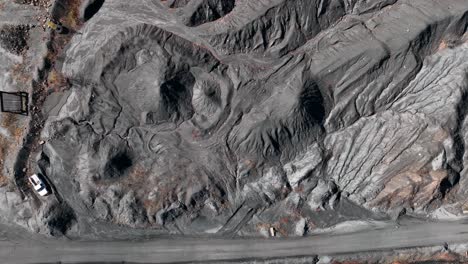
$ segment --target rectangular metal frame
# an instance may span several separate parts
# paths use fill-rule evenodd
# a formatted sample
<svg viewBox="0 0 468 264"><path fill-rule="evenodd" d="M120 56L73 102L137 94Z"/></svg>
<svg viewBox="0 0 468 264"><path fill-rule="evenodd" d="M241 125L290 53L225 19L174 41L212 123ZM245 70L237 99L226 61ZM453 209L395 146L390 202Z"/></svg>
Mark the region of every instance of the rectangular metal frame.
<svg viewBox="0 0 468 264"><path fill-rule="evenodd" d="M28 93L24 92L6 92L0 91L0 98L1 112L4 112L17 114L24 115L28 116L28 104L29 100ZM20 102L20 109L9 109L5 106L6 100L4 95L13 95L17 96Z"/></svg>

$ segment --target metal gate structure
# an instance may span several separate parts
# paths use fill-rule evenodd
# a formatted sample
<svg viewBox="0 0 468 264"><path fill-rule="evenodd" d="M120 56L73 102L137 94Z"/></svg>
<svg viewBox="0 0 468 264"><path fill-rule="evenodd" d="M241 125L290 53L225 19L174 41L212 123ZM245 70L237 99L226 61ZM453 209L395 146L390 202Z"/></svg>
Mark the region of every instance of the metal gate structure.
<svg viewBox="0 0 468 264"><path fill-rule="evenodd" d="M1 112L5 112L19 114L24 115L28 115L28 93L24 92L6 92L0 91Z"/></svg>

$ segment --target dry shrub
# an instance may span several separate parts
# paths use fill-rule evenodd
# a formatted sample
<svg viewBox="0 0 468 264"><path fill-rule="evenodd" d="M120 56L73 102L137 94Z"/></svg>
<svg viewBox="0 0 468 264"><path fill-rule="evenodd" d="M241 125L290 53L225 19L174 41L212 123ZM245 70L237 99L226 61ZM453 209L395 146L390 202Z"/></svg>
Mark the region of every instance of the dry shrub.
<svg viewBox="0 0 468 264"><path fill-rule="evenodd" d="M290 223L291 221L290 217L286 216L281 218L280 218L279 222L280 224L284 224L285 225Z"/></svg>
<svg viewBox="0 0 468 264"><path fill-rule="evenodd" d="M37 6L42 8L46 8L50 6L52 1L53 0L14 0L12 1L18 4L31 5Z"/></svg>
<svg viewBox="0 0 468 264"><path fill-rule="evenodd" d="M22 140L23 136L24 128L20 127L18 123L18 119L16 115L12 114L5 114L3 120L2 118L1 126L5 128L15 140L16 143L18 143ZM8 142L6 143L10 145L14 143L15 142Z"/></svg>
<svg viewBox="0 0 468 264"><path fill-rule="evenodd" d="M153 200L147 199L143 201L143 207L145 208L147 215L155 215L158 211L162 209L161 204Z"/></svg>
<svg viewBox="0 0 468 264"><path fill-rule="evenodd" d="M5 154L7 153L8 149L8 143L4 136L1 136L0 134L0 187L3 187L7 185L8 183L8 178L3 174L4 164Z"/></svg>
<svg viewBox="0 0 468 264"><path fill-rule="evenodd" d="M304 187L301 183L301 185L299 185L295 187L294 188L293 190L294 192L302 194L304 191Z"/></svg>
<svg viewBox="0 0 468 264"><path fill-rule="evenodd" d="M146 176L147 172L142 166L138 164L138 165L134 166L127 176L126 176L122 179L121 184L122 186L127 188L132 189L138 192L143 191L145 190L147 185Z"/></svg>
<svg viewBox="0 0 468 264"><path fill-rule="evenodd" d="M4 113L4 115L0 122L0 126L5 129L6 129L9 135L8 137L0 134L0 187L6 186L8 184L9 180L7 176L3 174L5 165L4 162L8 155L12 155L12 152L18 147L19 147L24 135L25 129L21 125L21 120L19 120L17 115L8 113Z"/></svg>
<svg viewBox="0 0 468 264"><path fill-rule="evenodd" d="M67 27L71 29L76 30L80 27L82 26L82 22L79 17L79 10L82 3L82 1L80 0L68 0L67 2L66 0L67 6L67 13L62 19L61 17L61 22Z"/></svg>
<svg viewBox="0 0 468 264"><path fill-rule="evenodd" d="M126 189L135 191L138 196L143 197L147 196L150 190L147 178L148 172L144 167L137 163L132 169L127 176L123 177L120 183L121 186ZM149 212L155 212L159 209L157 203L153 200L148 199L144 199L142 202L145 209Z"/></svg>
<svg viewBox="0 0 468 264"><path fill-rule="evenodd" d="M436 261L452 263L460 263L459 261L459 257L456 253L450 252L441 252L437 254L430 259L428 259L428 261L432 260Z"/></svg>
<svg viewBox="0 0 468 264"><path fill-rule="evenodd" d="M11 73L16 82L17 82L21 85L26 85L30 83L32 79L30 71L28 74L28 72L25 68L25 64L21 63L18 64L15 64L11 69Z"/></svg>
<svg viewBox="0 0 468 264"><path fill-rule="evenodd" d="M461 206L462 211L464 212L468 212L468 201L465 200L465 201Z"/></svg>
<svg viewBox="0 0 468 264"><path fill-rule="evenodd" d="M52 69L49 73L48 75L47 84L50 90L59 91L62 90L60 89L67 86L67 79L59 72L54 69Z"/></svg>
<svg viewBox="0 0 468 264"><path fill-rule="evenodd" d="M256 224L256 228L257 230L261 230L263 229L268 230L271 226L271 224L265 223L258 223Z"/></svg>
<svg viewBox="0 0 468 264"><path fill-rule="evenodd" d="M448 46L447 42L444 40L442 40L441 43L440 43L438 48L437 51L440 51L446 49Z"/></svg>
<svg viewBox="0 0 468 264"><path fill-rule="evenodd" d="M15 127L13 130L12 128L13 132L12 134L13 136L16 141L17 142L21 142L23 138L24 134L23 135L24 129L20 127Z"/></svg>
<svg viewBox="0 0 468 264"><path fill-rule="evenodd" d="M7 129L9 128L17 122L17 117L15 115L11 114L5 114L2 119L1 122L1 126L7 128Z"/></svg>
<svg viewBox="0 0 468 264"><path fill-rule="evenodd" d="M0 187L4 187L8 185L9 181L7 177L2 174L0 174Z"/></svg>
<svg viewBox="0 0 468 264"><path fill-rule="evenodd" d="M466 261L461 261L462 259L460 255L455 252L435 252L428 256L409 254L403 254L399 256L395 257L395 259L390 263L395 264L419 263L466 263Z"/></svg>
<svg viewBox="0 0 468 264"><path fill-rule="evenodd" d="M178 200L175 191L176 186L174 185L159 187L156 195L155 199L148 199L144 200L143 204L145 208L147 211L148 215L151 215L162 209L167 207L174 202Z"/></svg>
<svg viewBox="0 0 468 264"><path fill-rule="evenodd" d="M9 182L7 177L3 174L4 168L4 160L6 157L6 153L8 153L9 146L10 146L5 137L0 135L0 187L3 187L7 185L8 183Z"/></svg>
<svg viewBox="0 0 468 264"><path fill-rule="evenodd" d="M141 198L142 204L146 210L148 215L153 215L158 211L169 206L174 202L178 200L176 192L177 183L182 181L177 177L171 177L173 178L166 177L168 180L166 184L159 185L156 193L154 199L149 199L147 198L149 194L154 188L154 184L148 179L150 171L149 171L140 164L136 164L129 173L120 180L120 186L126 189L135 191L137 195Z"/></svg>

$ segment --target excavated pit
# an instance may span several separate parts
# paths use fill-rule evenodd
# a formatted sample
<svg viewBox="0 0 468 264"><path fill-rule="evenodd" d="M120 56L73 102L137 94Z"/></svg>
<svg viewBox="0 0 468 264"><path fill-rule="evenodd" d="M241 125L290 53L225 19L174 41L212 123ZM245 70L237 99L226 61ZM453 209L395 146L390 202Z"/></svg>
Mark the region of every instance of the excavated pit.
<svg viewBox="0 0 468 264"><path fill-rule="evenodd" d="M88 0L88 3L85 5L84 10L83 17L84 21L87 21L93 17L101 8L105 2L105 0Z"/></svg>
<svg viewBox="0 0 468 264"><path fill-rule="evenodd" d="M177 73L175 77L163 83L160 88L160 92L161 96L160 101L160 109L156 113L156 119L160 122L171 120L175 121L178 120L185 121L191 118L193 113L191 101L192 101L192 90L195 80L194 76L188 71ZM154 118L153 114L150 119ZM157 121L152 123L157 123Z"/></svg>
<svg viewBox="0 0 468 264"><path fill-rule="evenodd" d="M189 19L186 25L190 27L194 27L210 22L220 19L228 14L234 9L236 2L235 0L225 0L221 1L213 0L202 0L195 8L195 10Z"/></svg>
<svg viewBox="0 0 468 264"><path fill-rule="evenodd" d="M129 154L125 152L121 152L112 157L109 161L105 166L104 172L106 177L113 179L119 178L120 177L132 167L133 163L133 161Z"/></svg>

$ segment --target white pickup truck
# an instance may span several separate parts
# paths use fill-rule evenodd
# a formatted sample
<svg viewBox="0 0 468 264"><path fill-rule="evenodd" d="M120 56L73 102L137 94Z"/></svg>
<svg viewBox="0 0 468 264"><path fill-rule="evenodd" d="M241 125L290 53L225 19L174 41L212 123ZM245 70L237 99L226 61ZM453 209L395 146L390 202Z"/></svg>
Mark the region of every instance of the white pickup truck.
<svg viewBox="0 0 468 264"><path fill-rule="evenodd" d="M45 183L38 174L34 174L28 178L33 187L36 192L41 196L45 196L49 194L49 193L48 189Z"/></svg>

